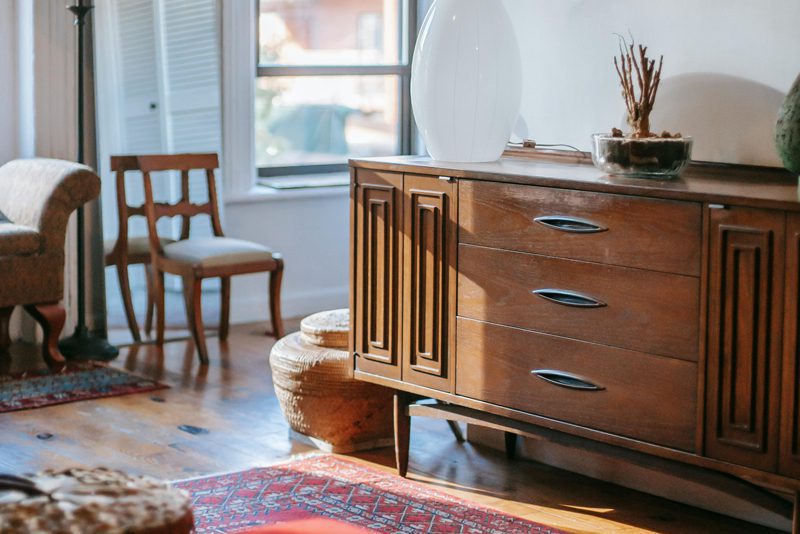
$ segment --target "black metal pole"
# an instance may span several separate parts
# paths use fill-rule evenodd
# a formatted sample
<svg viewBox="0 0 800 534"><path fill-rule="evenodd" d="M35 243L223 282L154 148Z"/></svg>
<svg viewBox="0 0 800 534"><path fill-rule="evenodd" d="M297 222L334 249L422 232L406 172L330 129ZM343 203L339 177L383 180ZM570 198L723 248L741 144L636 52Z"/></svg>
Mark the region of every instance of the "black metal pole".
<svg viewBox="0 0 800 534"><path fill-rule="evenodd" d="M85 222L84 209L82 205L77 211L77 222L78 310L78 320L75 331L72 336L61 341L59 347L64 356L72 360L112 360L119 354L118 350L103 339L95 336L89 332L86 322L85 251ZM77 28L77 126L77 162L85 165L84 112L84 33L85 19L94 6L84 4L84 0L77 0L78 4L66 7L75 17L75 24Z"/></svg>

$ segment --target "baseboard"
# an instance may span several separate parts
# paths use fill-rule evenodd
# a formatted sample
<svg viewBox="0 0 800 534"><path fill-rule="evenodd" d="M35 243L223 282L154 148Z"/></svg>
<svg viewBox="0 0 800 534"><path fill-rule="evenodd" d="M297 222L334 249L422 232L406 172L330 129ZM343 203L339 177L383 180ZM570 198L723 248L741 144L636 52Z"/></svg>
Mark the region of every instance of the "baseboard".
<svg viewBox="0 0 800 534"><path fill-rule="evenodd" d="M302 292L284 292L282 296L282 314L284 318L303 317L321 311L348 307L349 300L349 287L340 287L328 288ZM269 312L266 290L262 295L244 295L234 292L232 296L231 315L231 324L241 324L267 320L270 318Z"/></svg>

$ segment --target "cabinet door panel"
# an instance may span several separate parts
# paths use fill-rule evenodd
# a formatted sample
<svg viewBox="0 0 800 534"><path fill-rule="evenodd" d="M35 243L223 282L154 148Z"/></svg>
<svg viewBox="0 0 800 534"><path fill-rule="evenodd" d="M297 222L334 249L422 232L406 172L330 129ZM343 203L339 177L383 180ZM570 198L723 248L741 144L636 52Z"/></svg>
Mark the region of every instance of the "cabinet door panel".
<svg viewBox="0 0 800 534"><path fill-rule="evenodd" d="M404 292L403 381L440 390L451 391L451 358L453 343L455 307L456 255L455 206L455 184L430 177L406 175L404 181L404 229L403 284Z"/></svg>
<svg viewBox="0 0 800 534"><path fill-rule="evenodd" d="M782 312L784 213L742 208L723 209L710 211L708 372L705 446L707 456L774 472L777 464L777 451Z"/></svg>
<svg viewBox="0 0 800 534"><path fill-rule="evenodd" d="M800 351L798 351L798 334L800 327L798 320L798 304L800 300L800 214L790 214L787 219L786 232L786 283L784 317L784 350L782 372L781 430L779 470L781 474L800 478L800 374Z"/></svg>
<svg viewBox="0 0 800 534"><path fill-rule="evenodd" d="M400 379L400 298L401 226L403 177L399 174L358 170L356 177L354 220L355 242L352 259L355 263L355 308L353 314L355 365L358 370L396 379Z"/></svg>

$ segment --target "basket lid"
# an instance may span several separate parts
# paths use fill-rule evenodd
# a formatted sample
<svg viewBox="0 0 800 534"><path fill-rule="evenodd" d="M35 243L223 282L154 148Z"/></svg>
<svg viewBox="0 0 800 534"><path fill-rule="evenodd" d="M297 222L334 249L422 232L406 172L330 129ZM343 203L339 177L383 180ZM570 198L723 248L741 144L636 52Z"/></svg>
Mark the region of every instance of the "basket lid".
<svg viewBox="0 0 800 534"><path fill-rule="evenodd" d="M340 309L328 311L320 312L307 317L301 321L301 330L304 340L315 345L332 348L345 348L348 346L349 328L349 309Z"/></svg>

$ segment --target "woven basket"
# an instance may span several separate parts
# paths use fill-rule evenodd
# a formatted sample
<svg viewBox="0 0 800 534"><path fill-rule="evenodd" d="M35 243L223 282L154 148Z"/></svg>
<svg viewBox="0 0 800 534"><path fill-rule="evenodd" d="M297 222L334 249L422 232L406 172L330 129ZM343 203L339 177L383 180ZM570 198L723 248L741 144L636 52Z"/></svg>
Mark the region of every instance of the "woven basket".
<svg viewBox="0 0 800 534"><path fill-rule="evenodd" d="M343 453L390 445L392 441L392 390L350 378L350 359L347 351L317 346L306 341L302 333L295 333L283 338L274 345L269 358L275 391L282 410L291 428L297 432L311 439L314 444L325 451Z"/></svg>
<svg viewBox="0 0 800 534"><path fill-rule="evenodd" d="M303 340L311 344L322 347L346 349L348 347L349 325L349 309L340 309L331 311L317 313L303 319L300 326Z"/></svg>

